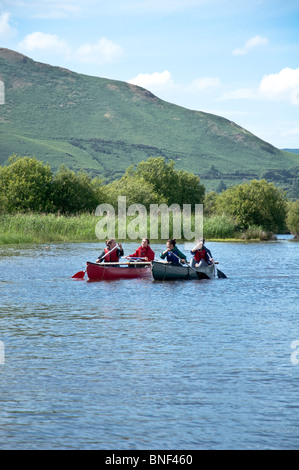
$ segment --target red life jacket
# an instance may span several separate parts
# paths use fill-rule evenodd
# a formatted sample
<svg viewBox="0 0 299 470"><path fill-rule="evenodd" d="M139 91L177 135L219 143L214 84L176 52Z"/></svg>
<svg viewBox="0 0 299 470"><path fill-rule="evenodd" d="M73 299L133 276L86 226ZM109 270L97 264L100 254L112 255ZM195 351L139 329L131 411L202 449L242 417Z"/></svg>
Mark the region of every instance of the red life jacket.
<svg viewBox="0 0 299 470"><path fill-rule="evenodd" d="M141 245L136 251L137 258L138 257L143 258L147 257L151 262L154 259L155 255L151 248L148 246L144 248Z"/></svg>
<svg viewBox="0 0 299 470"><path fill-rule="evenodd" d="M206 258L206 252L204 249L200 251L197 250L194 255L195 260L199 263L201 260L205 260Z"/></svg>
<svg viewBox="0 0 299 470"><path fill-rule="evenodd" d="M104 262L118 262L119 260L118 252L118 248L115 248L112 252L103 259ZM105 248L105 256L110 250L107 248Z"/></svg>

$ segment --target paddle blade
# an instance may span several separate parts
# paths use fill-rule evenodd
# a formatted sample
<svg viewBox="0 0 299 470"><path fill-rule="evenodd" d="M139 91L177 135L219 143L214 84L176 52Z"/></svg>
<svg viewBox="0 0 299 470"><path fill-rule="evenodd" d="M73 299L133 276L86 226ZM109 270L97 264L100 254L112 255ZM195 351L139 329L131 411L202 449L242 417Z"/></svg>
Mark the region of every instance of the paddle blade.
<svg viewBox="0 0 299 470"><path fill-rule="evenodd" d="M78 272L72 276L72 278L79 279L83 279L85 275L85 271L80 271Z"/></svg>
<svg viewBox="0 0 299 470"><path fill-rule="evenodd" d="M206 279L210 279L210 277L206 274L202 272L196 272L197 276L198 279L201 280Z"/></svg>
<svg viewBox="0 0 299 470"><path fill-rule="evenodd" d="M218 269L217 270L218 278L223 278L223 279L228 277L223 273L223 272Z"/></svg>

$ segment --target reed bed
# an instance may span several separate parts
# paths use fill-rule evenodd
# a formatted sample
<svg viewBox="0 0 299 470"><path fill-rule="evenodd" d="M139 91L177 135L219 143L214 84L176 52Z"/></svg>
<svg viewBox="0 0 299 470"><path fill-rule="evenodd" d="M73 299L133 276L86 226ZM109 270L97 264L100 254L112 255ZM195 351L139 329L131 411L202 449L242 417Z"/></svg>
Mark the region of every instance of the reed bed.
<svg viewBox="0 0 299 470"><path fill-rule="evenodd" d="M91 242L97 240L95 233L95 226L97 221L96 217L88 214L84 214L76 216L69 216L49 214L26 214L0 215L0 244L29 243L69 242Z"/></svg>
<svg viewBox="0 0 299 470"><path fill-rule="evenodd" d="M100 218L94 215L84 214L71 216L50 214L28 213L26 214L10 214L0 215L0 244L46 243L57 242L94 242L98 241L95 231L96 225ZM204 218L203 231L205 238L211 240L215 239L220 240L245 240L256 239L261 240L270 239L272 234L267 233L258 227L253 227L241 233L236 226L233 219L223 215ZM173 236L173 227L171 218L170 217L169 232L169 237ZM158 237L157 241L164 241L161 237L161 228L159 224ZM131 222L132 218L127 217L127 224ZM118 232L117 219L116 220L116 237ZM150 233L149 218L148 219L148 233ZM183 233L181 239L184 240Z"/></svg>

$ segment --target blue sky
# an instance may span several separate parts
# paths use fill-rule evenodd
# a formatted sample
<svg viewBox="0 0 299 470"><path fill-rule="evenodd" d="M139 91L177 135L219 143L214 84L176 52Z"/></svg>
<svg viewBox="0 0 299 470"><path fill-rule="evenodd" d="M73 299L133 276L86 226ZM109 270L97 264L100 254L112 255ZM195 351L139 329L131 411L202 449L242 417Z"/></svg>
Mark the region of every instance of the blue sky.
<svg viewBox="0 0 299 470"><path fill-rule="evenodd" d="M99 0L0 0L0 45L20 52L38 61L60 66L85 74L135 83L146 88L164 100L192 109L213 113L230 119L270 143L280 148L299 148L299 0Z"/></svg>

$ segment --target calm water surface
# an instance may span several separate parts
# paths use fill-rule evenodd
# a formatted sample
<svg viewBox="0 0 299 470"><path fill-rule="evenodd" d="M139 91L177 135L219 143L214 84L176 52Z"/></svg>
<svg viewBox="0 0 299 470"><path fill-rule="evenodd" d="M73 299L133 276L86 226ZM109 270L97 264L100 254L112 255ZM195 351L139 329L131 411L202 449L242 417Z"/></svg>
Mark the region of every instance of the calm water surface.
<svg viewBox="0 0 299 470"><path fill-rule="evenodd" d="M254 244L209 243L213 256L221 262L219 267L229 278L211 281L155 282L150 279L91 282L70 279L74 273L85 268L85 260L95 261L102 248L102 244L62 244L19 247L0 247L0 338L5 348L5 363L0 365L0 449L293 449L299 449L299 362L291 344L299 338L298 272L299 243L281 239L276 242ZM124 244L126 254L134 252L137 244ZM165 246L153 245L158 254Z"/></svg>

